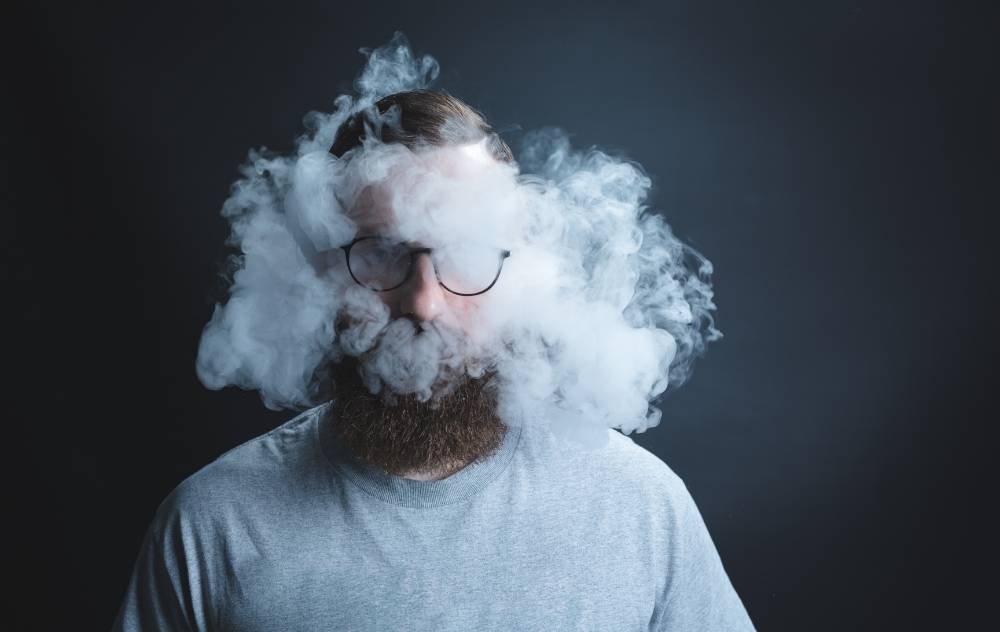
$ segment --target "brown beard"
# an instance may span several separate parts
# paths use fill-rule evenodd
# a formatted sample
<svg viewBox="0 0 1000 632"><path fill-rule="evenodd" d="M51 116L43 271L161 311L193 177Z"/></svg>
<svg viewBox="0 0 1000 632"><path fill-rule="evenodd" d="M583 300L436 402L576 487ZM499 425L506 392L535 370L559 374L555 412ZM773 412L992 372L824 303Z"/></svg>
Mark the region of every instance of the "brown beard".
<svg viewBox="0 0 1000 632"><path fill-rule="evenodd" d="M343 445L364 462L400 476L410 473L426 473L437 479L447 477L472 462L486 458L500 447L508 428L497 415L496 397L490 383L493 376L488 373L481 379L465 379L452 390L422 403L415 394L372 395L362 382L357 359L348 357L330 369L334 385L334 398L329 410L331 424Z"/></svg>

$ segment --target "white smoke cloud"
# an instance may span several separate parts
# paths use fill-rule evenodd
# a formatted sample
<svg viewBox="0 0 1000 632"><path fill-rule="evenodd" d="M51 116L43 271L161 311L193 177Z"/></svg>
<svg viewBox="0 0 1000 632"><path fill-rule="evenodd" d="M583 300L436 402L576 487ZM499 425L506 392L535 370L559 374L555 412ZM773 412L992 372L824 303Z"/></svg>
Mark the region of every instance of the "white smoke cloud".
<svg viewBox="0 0 1000 632"><path fill-rule="evenodd" d="M608 427L641 432L661 421L655 398L686 380L707 343L723 335L714 327L710 261L675 237L666 222L644 204L651 182L640 165L597 150L574 151L564 131L550 127L525 134L516 166L474 159L484 154L481 144L464 148L463 160L447 163L455 148L417 154L401 144L384 144L372 136L340 158L328 154L338 128L353 113L369 108L380 98L399 91L429 88L439 73L438 63L428 55L415 59L404 36L397 32L389 43L375 50L361 49L368 62L354 84L357 96L339 95L332 113L309 112L292 156L251 149L221 213L232 224L228 244L239 247L227 303L216 306L202 336L195 368L204 385L215 390L230 385L258 391L271 410L310 408L331 396L325 367L347 355L363 358L364 380L373 392L414 393L425 399L464 376L478 377L491 368L500 377L500 416L528 413L528 418L548 423L556 433L588 446L602 445ZM478 299L477 325L469 332L435 321L418 328L408 319L391 320L389 310L376 294L357 285L348 274L341 248L356 236L359 228L348 212L374 186L396 215L390 232L398 238L430 245L487 244L511 250L497 284Z"/></svg>

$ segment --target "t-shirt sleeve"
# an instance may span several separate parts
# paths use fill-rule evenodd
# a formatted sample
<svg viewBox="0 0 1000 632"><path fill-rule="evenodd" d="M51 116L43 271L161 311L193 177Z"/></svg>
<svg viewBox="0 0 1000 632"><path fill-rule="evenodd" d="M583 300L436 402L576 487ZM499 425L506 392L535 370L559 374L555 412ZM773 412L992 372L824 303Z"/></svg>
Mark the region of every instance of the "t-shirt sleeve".
<svg viewBox="0 0 1000 632"><path fill-rule="evenodd" d="M124 598L112 628L113 632L177 631L190 632L205 630L213 625L218 582L213 579L219 574L214 566L216 555L212 543L210 524L199 489L183 482L161 503L143 539Z"/></svg>
<svg viewBox="0 0 1000 632"><path fill-rule="evenodd" d="M171 547L165 546L161 535L156 532L155 523L147 531L140 549L124 598L111 632L167 631L192 632L196 629L191 624L191 617L187 610L186 588L182 579L178 562Z"/></svg>
<svg viewBox="0 0 1000 632"><path fill-rule="evenodd" d="M666 587L657 604L651 629L655 632L725 631L738 632L755 630L742 601L734 589L698 508L685 485L677 478L679 486L675 507L670 522Z"/></svg>

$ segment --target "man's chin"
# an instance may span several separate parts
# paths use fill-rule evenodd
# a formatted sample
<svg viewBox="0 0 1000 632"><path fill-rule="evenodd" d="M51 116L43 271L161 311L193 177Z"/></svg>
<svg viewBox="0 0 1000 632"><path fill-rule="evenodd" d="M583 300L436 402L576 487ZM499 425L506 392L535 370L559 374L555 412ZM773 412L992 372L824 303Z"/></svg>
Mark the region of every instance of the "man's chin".
<svg viewBox="0 0 1000 632"><path fill-rule="evenodd" d="M477 379L465 377L458 380L436 382L428 398L422 393L397 393L384 387L375 395L362 382L356 361L343 363L334 368L334 401L330 412L336 419L334 423L343 442L362 459L389 472L405 472L438 468L445 464L466 463L490 453L498 448L507 429L498 416L491 373Z"/></svg>

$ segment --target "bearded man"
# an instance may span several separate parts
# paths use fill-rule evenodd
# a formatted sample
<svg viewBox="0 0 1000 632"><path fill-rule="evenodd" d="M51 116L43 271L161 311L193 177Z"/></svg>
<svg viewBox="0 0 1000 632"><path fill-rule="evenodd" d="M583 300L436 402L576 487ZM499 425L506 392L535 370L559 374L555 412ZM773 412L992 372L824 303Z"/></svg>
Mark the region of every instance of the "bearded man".
<svg viewBox="0 0 1000 632"><path fill-rule="evenodd" d="M412 176L401 170L381 185L363 186L346 201L352 238L310 254L309 262L334 261L344 291L358 299L337 315L334 334L341 348L317 374L332 387L332 399L227 452L179 484L161 504L145 537L114 630L436 630L753 631L751 620L730 581L700 513L682 480L663 461L609 427L606 445L596 450L571 449L539 423L527 423L501 400L506 376L491 355L495 306L489 297L504 282L504 263L519 256L501 243L460 241L441 229L441 217L405 214L397 185ZM329 152L336 158L362 158L373 140L404 152L420 172L475 183L500 166L515 166L511 151L476 110L445 92L418 90L393 94L375 103L378 114L394 113L395 124L372 127L361 114L342 123Z"/></svg>

